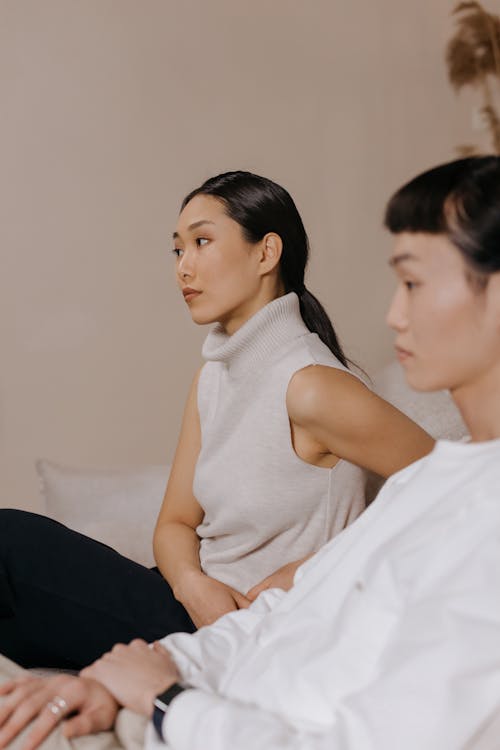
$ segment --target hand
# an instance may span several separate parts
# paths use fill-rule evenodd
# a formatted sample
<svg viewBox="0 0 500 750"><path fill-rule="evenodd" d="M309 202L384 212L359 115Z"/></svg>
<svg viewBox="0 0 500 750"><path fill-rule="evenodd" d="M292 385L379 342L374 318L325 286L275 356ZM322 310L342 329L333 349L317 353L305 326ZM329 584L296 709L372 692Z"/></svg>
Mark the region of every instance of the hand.
<svg viewBox="0 0 500 750"><path fill-rule="evenodd" d="M23 750L33 750L44 740L62 719L70 714L76 714L62 723L62 733L69 738L106 730L113 726L118 710L117 702L102 685L90 679L84 679L69 675L59 675L48 678L37 677L27 674L0 685L0 696L4 696L0 704L0 748L4 748L29 724L33 722L23 745ZM62 708L59 712L53 713L48 704L56 698L61 699Z"/></svg>
<svg viewBox="0 0 500 750"><path fill-rule="evenodd" d="M288 591L292 586L295 573L298 567L312 555L309 555L297 561L288 563L283 566L249 590L245 597L252 602L254 601L261 592L267 589L278 588Z"/></svg>
<svg viewBox="0 0 500 750"><path fill-rule="evenodd" d="M156 642L151 649L144 640L136 639L128 645L118 644L91 665L80 672L81 676L97 680L112 694L119 704L150 718L153 712L153 702L157 695L165 690L180 679L178 669L167 650Z"/></svg>
<svg viewBox="0 0 500 750"><path fill-rule="evenodd" d="M248 607L251 602L244 595L225 584L210 577L199 571L193 572L184 578L181 593L176 596L183 605L197 628L210 624L226 613Z"/></svg>

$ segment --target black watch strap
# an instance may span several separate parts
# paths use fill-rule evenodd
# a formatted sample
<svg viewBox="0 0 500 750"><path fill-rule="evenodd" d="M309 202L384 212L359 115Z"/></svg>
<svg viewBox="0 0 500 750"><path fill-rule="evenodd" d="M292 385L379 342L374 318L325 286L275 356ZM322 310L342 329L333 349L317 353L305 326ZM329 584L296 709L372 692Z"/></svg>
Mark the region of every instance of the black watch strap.
<svg viewBox="0 0 500 750"><path fill-rule="evenodd" d="M175 683L165 691L158 695L154 701L154 709L152 718L153 724L158 735L161 740L165 741L162 732L162 728L163 720L170 702L178 695L186 689L177 683Z"/></svg>

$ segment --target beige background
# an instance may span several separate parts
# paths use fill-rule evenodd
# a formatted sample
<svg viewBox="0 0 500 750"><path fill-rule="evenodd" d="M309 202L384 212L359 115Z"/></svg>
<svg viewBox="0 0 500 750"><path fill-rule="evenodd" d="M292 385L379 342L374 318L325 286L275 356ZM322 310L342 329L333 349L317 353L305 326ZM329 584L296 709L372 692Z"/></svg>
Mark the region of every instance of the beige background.
<svg viewBox="0 0 500 750"><path fill-rule="evenodd" d="M173 282L170 238L181 197L211 174L235 168L251 169L283 183L295 198L310 233L313 255L308 282L331 313L348 353L371 371L391 358L391 339L382 322L392 282L384 260L390 241L381 228L382 207L391 191L415 172L453 156L455 144L472 138L470 102L462 96L457 100L446 81L442 50L452 28L448 0L190 0L0 0L0 260L0 506L39 508L33 461L41 456L78 467L132 466L165 461L172 455L184 399L206 331L194 327Z"/></svg>

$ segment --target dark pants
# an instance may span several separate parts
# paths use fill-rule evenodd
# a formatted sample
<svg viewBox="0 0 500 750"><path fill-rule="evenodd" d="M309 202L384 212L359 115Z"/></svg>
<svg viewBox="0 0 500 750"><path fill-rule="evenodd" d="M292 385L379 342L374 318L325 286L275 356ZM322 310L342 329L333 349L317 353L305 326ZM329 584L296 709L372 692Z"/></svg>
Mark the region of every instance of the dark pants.
<svg viewBox="0 0 500 750"><path fill-rule="evenodd" d="M118 642L126 643L139 636L149 642L176 631L194 632L195 628L185 609L175 600L171 588L156 569L148 569L124 557L109 547L71 530L59 523L40 515L16 510L0 510L0 652L25 667L36 666L79 669L93 661Z"/></svg>

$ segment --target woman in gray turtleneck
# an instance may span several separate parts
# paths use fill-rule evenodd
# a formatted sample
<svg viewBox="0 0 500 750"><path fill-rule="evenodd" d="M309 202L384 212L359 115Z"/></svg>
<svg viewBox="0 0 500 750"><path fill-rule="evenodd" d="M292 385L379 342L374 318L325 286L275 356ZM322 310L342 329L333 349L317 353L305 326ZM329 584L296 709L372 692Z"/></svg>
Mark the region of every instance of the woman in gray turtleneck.
<svg viewBox="0 0 500 750"><path fill-rule="evenodd" d="M0 639L3 653L24 665L83 667L117 642L139 636L150 641L177 630L193 630L236 608L246 607L264 587L289 588L298 565L359 515L363 508L363 466L386 477L430 451L434 441L400 412L372 393L349 367L327 314L303 283L309 248L306 232L292 198L281 186L248 172L230 172L210 179L185 198L174 235L177 282L196 324L215 324L202 348L206 362L193 381L169 482L154 535L154 552L161 576L125 559L112 550L43 517L20 511L0 511Z"/></svg>

